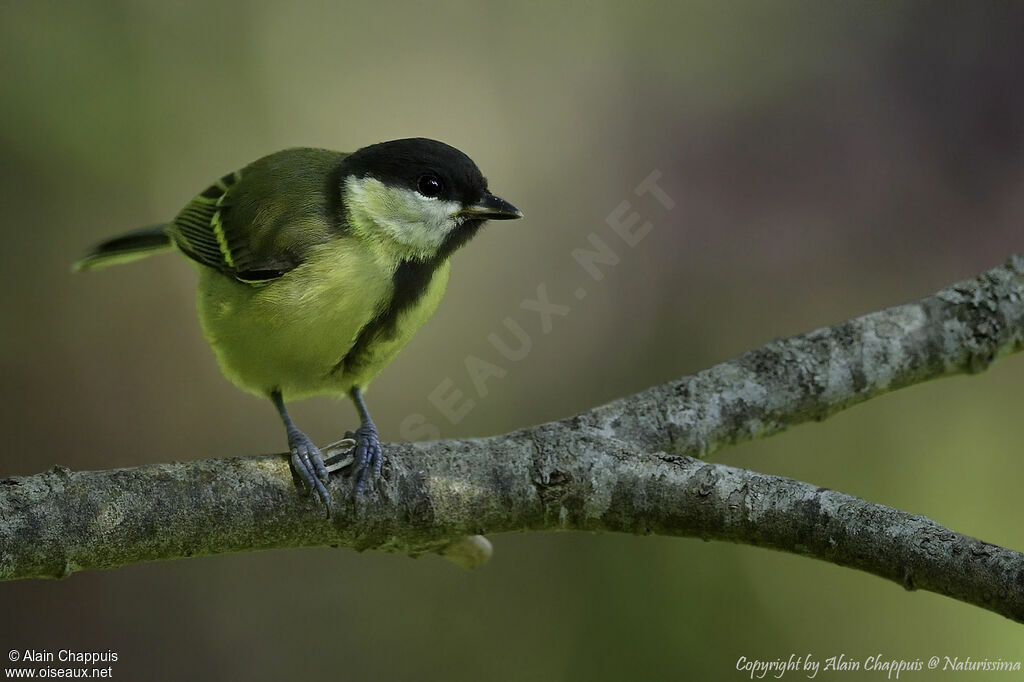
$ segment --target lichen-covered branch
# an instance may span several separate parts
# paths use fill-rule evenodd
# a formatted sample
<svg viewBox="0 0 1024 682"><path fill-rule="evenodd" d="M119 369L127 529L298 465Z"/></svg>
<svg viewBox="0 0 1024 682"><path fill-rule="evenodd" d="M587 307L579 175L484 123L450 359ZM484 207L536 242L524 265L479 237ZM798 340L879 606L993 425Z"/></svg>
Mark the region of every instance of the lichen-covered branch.
<svg viewBox="0 0 1024 682"><path fill-rule="evenodd" d="M300 494L284 456L257 456L151 465L119 470L75 472L59 467L35 476L0 479L0 579L65 576L77 570L108 568L135 562L260 549L330 545L411 553L438 552L486 555L480 544L459 538L515 530L583 529L698 537L770 547L865 570L905 586L938 592L1024 622L1024 555L957 534L928 519L793 480L705 462L687 455L705 456L725 444L765 436L810 419L820 419L870 397L927 379L983 369L995 358L1024 348L1024 258L1018 256L1000 267L916 303L900 306L768 345L689 377L675 380L574 417L487 439L388 444L386 476L357 510L349 499L350 480L339 474L331 483L336 506L332 520L324 519L316 502Z"/></svg>
<svg viewBox="0 0 1024 682"><path fill-rule="evenodd" d="M1024 349L1024 255L1015 255L1005 264L968 281L957 283L929 297L771 343L693 375L668 382L585 413L578 418L602 432L655 449L704 458L724 446L771 435L808 420L820 420L872 397L931 379L985 370L996 358Z"/></svg>

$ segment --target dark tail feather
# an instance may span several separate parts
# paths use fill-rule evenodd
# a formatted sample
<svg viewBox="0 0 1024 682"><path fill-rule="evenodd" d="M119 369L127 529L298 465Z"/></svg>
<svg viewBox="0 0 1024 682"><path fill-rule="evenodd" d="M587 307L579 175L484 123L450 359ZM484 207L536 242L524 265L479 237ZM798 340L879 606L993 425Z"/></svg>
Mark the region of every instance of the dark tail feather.
<svg viewBox="0 0 1024 682"><path fill-rule="evenodd" d="M96 245L80 260L73 265L73 271L84 270L132 261L171 247L171 239L165 232L166 225L161 224L133 231L107 240Z"/></svg>

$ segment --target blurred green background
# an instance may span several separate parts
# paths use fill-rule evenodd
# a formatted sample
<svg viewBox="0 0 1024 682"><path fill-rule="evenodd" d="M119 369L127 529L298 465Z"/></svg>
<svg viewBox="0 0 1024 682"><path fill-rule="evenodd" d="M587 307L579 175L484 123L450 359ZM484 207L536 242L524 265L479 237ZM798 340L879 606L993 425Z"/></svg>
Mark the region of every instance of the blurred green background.
<svg viewBox="0 0 1024 682"><path fill-rule="evenodd" d="M58 463L82 470L283 450L284 434L270 404L240 392L221 376L193 315L195 270L175 256L73 277L68 266L94 241L127 229L166 220L213 179L281 147L309 145L348 150L393 137L430 136L455 144L479 162L495 191L524 210L527 220L493 224L458 255L441 309L374 385L368 400L385 439L400 439L409 415L420 415L444 437L488 435L566 415L716 363L771 340L923 296L1024 251L1024 5L1017 3L376 3L363 7L334 3L0 2L0 169L4 211L2 432L7 436L0 476L34 474ZM495 558L484 569L469 573L441 560L324 549L211 557L0 585L2 648L116 650L118 679L662 680L743 678L736 659L800 656L1024 658L1021 627L988 612L843 568L759 549L682 539L565 533L494 536ZM720 452L715 460L794 477L917 513L997 544L1024 549L1021 512L1024 358L1011 356L984 374L914 387L771 439ZM349 403L319 398L295 405L295 420L320 443L336 438L356 420ZM621 259L599 283L589 279L570 255L593 233L614 246ZM655 227L634 249L618 241L605 219L624 199ZM526 359L502 360L486 339L515 319L534 341ZM427 398L445 380L477 402L464 419L451 424ZM545 334L535 313L519 307L540 285L571 310ZM466 374L469 355L493 362L507 372L480 398ZM671 212L632 191L654 169L677 206Z"/></svg>

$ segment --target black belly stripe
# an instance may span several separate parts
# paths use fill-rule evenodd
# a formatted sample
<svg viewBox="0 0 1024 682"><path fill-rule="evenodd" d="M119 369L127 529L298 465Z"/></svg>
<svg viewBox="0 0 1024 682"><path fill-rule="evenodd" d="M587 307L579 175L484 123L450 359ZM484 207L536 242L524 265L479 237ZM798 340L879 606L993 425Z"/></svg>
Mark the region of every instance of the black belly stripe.
<svg viewBox="0 0 1024 682"><path fill-rule="evenodd" d="M349 352L328 373L332 376L338 372L348 373L357 369L366 361L368 352L374 343L394 338L399 316L408 309L418 303L426 291L438 267L447 260L452 253L472 238L484 222L479 220L469 220L451 232L434 257L424 261L403 261L396 270L393 276L394 291L391 300L381 313L362 328Z"/></svg>
<svg viewBox="0 0 1024 682"><path fill-rule="evenodd" d="M351 349L331 370L332 375L338 372L348 373L359 368L368 358L367 353L374 344L392 339L396 335L399 316L420 301L429 286L438 267L444 262L444 258L435 258L427 261L403 261L396 270L393 276L394 289L391 300L382 312L361 329Z"/></svg>

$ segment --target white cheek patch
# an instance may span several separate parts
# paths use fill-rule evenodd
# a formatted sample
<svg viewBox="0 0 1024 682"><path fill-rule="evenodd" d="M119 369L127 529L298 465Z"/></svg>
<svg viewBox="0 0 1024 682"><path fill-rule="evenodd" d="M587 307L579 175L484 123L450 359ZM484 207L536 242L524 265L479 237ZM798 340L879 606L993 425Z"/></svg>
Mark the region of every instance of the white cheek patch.
<svg viewBox="0 0 1024 682"><path fill-rule="evenodd" d="M461 208L460 202L425 197L414 190L388 187L377 179L349 176L346 180L346 203L350 226L363 237L393 242L402 252L420 257L430 257L438 251L450 231L461 223L456 214Z"/></svg>

